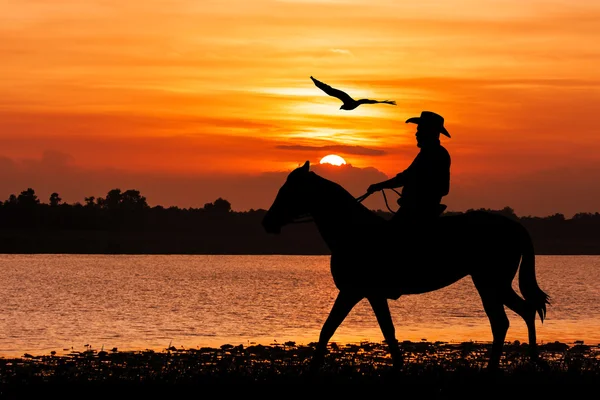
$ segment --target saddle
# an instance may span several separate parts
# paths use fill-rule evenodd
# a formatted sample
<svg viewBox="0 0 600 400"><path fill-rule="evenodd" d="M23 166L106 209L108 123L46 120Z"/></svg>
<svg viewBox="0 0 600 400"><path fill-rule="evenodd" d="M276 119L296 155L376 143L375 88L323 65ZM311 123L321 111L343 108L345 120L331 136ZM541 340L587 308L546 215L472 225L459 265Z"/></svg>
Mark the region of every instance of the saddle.
<svg viewBox="0 0 600 400"><path fill-rule="evenodd" d="M435 212L434 209L421 214L428 215L429 215L430 212L436 216L440 216L446 209L447 205L439 203L441 204L435 204ZM400 196L396 201L399 207L402 207L405 202L403 202L403 199L401 195ZM430 207L434 207L433 205Z"/></svg>
<svg viewBox="0 0 600 400"><path fill-rule="evenodd" d="M407 247L418 253L434 238L443 235L439 230L443 224L440 223L445 219L440 217L447 207L445 204L438 204L425 210L420 210L418 214L413 214L405 209L399 212L391 219L388 232L395 241L399 240L404 243Z"/></svg>
<svg viewBox="0 0 600 400"><path fill-rule="evenodd" d="M438 217L442 215L445 210L447 209L447 205L443 204L437 204L435 210L431 210L421 214L425 215L429 215ZM402 206L402 205L399 199L397 202L400 207Z"/></svg>

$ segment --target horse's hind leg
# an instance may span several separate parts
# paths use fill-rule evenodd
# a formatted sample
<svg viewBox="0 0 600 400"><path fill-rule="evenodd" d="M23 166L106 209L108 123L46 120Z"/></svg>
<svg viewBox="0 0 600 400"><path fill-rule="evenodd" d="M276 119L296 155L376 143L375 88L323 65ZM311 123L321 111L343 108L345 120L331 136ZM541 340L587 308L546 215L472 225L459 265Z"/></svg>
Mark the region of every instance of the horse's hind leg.
<svg viewBox="0 0 600 400"><path fill-rule="evenodd" d="M318 343L311 364L311 369L314 373L321 365L327 350L327 344L337 329L355 305L365 297L356 293L345 291L340 291L335 301L331 311L321 330Z"/></svg>
<svg viewBox="0 0 600 400"><path fill-rule="evenodd" d="M397 369L401 367L403 362L403 357L398 344L395 334L395 329L390 312L388 303L386 298L382 297L367 297L368 301L369 301L374 312L381 330L386 341L387 342L392 359L394 368Z"/></svg>
<svg viewBox="0 0 600 400"><path fill-rule="evenodd" d="M538 351L536 339L536 333L535 318L536 312L535 308L531 306L512 289L512 287L504 296L504 304L524 319L528 330L529 350L529 354L532 361L539 362Z"/></svg>
<svg viewBox="0 0 600 400"><path fill-rule="evenodd" d="M486 285L479 284L474 280L477 289L481 297L484 309L490 322L493 337L492 348L488 365L488 371L494 371L498 369L500 360L502 353L504 342L510 323L505 311L503 302L497 290Z"/></svg>

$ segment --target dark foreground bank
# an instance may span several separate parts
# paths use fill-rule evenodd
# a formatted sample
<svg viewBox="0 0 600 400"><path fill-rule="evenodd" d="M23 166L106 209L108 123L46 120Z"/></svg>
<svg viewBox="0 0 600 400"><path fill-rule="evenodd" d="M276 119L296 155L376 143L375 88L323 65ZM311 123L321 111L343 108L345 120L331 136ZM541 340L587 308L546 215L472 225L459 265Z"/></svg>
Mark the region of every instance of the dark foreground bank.
<svg viewBox="0 0 600 400"><path fill-rule="evenodd" d="M553 396L562 391L571 394L597 393L600 381L600 347L580 344L572 346L556 342L539 346L543 365L531 364L527 356L527 344L506 344L500 372L492 377L486 373L485 367L490 344L468 342L459 344L421 342L403 342L405 363L401 370L393 370L385 344L371 343L332 345L321 370L315 375L309 374L308 366L313 352L313 344L299 347L292 342L280 345L246 347L226 345L216 348L179 349L173 348L160 352L150 351L129 352L111 351L95 351L77 352L66 355L26 356L15 359L0 358L0 390L3 398L31 398L39 395L84 398L94 395L129 398L172 398L207 397L206 389L218 385L222 394L237 390L282 391L288 394L291 386L295 386L294 392L315 384L322 388L352 394L361 387L369 386L371 390L383 389L440 398L470 397L475 398L499 398L504 395L518 398L526 393Z"/></svg>

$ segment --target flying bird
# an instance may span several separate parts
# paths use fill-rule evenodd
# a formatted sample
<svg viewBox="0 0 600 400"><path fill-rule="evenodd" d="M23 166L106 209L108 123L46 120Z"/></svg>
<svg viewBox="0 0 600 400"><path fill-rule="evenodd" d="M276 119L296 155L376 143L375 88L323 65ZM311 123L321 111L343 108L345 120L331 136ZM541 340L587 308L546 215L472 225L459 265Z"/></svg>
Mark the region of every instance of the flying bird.
<svg viewBox="0 0 600 400"><path fill-rule="evenodd" d="M368 99L364 99L356 100L346 93L338 89L336 89L318 80L311 76L311 78L315 85L329 95L340 99L343 103L340 109L345 110L352 110L356 108L362 104L369 104L384 103L389 104L396 105L395 101L386 100L382 101Z"/></svg>

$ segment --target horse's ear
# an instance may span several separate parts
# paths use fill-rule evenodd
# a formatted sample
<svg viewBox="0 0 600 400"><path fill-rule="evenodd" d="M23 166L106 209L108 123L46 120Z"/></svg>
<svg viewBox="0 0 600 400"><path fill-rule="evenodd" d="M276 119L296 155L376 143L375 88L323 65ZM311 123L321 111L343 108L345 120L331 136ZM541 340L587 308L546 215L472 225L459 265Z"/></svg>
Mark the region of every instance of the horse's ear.
<svg viewBox="0 0 600 400"><path fill-rule="evenodd" d="M306 171L307 173L309 169L309 164L310 164L308 160L307 160L302 167L302 169Z"/></svg>

